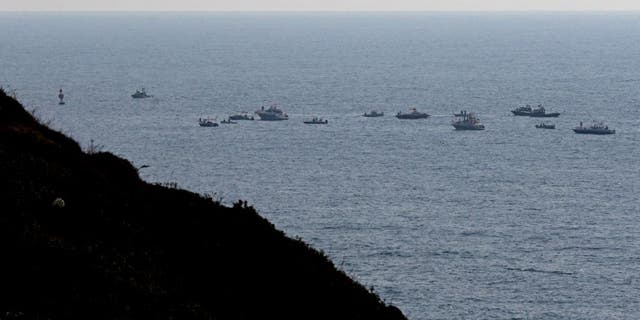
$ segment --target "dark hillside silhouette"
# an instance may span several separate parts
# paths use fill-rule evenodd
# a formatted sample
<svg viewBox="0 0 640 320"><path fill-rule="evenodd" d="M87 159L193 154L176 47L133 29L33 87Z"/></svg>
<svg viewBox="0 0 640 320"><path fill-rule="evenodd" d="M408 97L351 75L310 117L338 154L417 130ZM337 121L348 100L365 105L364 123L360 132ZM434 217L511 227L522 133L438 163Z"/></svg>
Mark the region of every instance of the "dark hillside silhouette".
<svg viewBox="0 0 640 320"><path fill-rule="evenodd" d="M146 183L139 178L137 171L128 161L106 152L83 152L78 143L40 123L15 100L0 90L0 319L298 319L406 319L397 308L385 304L379 297L348 277L322 254L299 240L289 238L242 201L230 208L192 192Z"/></svg>

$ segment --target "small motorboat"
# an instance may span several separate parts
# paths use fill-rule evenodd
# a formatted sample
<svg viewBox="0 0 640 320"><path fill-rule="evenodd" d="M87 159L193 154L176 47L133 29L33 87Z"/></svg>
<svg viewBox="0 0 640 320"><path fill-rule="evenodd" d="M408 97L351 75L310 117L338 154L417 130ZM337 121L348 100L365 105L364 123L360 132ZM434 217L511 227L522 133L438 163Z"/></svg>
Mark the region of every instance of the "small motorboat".
<svg viewBox="0 0 640 320"><path fill-rule="evenodd" d="M557 117L561 114L557 112L550 113L548 111L547 113L545 109L542 105L538 105L535 109L530 106L531 105L527 105L524 107L519 107L511 111L514 115L518 116L541 117Z"/></svg>
<svg viewBox="0 0 640 320"><path fill-rule="evenodd" d="M540 124L536 124L535 127L541 129L555 129L555 124L543 123L538 123Z"/></svg>
<svg viewBox="0 0 640 320"><path fill-rule="evenodd" d="M609 129L607 125L603 122L598 122L594 121L590 126L583 126L583 124L581 121L579 126L573 129L574 132L578 134L593 134L600 135L611 134L615 134L615 130L611 129Z"/></svg>
<svg viewBox="0 0 640 320"><path fill-rule="evenodd" d="M212 118L199 118L198 121L200 126L203 127L217 127L220 125Z"/></svg>
<svg viewBox="0 0 640 320"><path fill-rule="evenodd" d="M541 105L537 105L539 106L535 109L533 109L529 115L531 117L558 117L560 114L561 113L555 112L552 113L546 112L545 108Z"/></svg>
<svg viewBox="0 0 640 320"><path fill-rule="evenodd" d="M224 119L226 120L222 120L221 123L224 124L237 124L237 122L233 121L230 119Z"/></svg>
<svg viewBox="0 0 640 320"><path fill-rule="evenodd" d="M365 112L363 115L365 117L379 117L384 116L384 112L379 112L375 110L372 111L368 113Z"/></svg>
<svg viewBox="0 0 640 320"><path fill-rule="evenodd" d="M422 119L430 117L430 115L426 113L418 112L416 108L410 108L408 112L404 113L398 112L396 116L399 119Z"/></svg>
<svg viewBox="0 0 640 320"><path fill-rule="evenodd" d="M320 118L315 117L310 120L308 120L302 121L306 124L328 124L328 120Z"/></svg>
<svg viewBox="0 0 640 320"><path fill-rule="evenodd" d="M147 94L144 88L140 89L142 90L136 90L136 92L130 96L133 97L131 98L138 99L149 98L153 96Z"/></svg>
<svg viewBox="0 0 640 320"><path fill-rule="evenodd" d="M470 113L465 111L463 111L461 116L457 116L452 122L452 126L457 130L485 130L485 125L481 124L478 117L474 113Z"/></svg>

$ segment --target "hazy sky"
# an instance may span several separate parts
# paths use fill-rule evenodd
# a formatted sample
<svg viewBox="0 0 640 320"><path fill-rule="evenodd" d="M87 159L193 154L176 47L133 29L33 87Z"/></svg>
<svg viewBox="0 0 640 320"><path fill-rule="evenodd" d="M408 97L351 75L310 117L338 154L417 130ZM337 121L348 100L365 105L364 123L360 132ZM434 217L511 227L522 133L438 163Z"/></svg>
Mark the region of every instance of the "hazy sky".
<svg viewBox="0 0 640 320"><path fill-rule="evenodd" d="M0 11L131 11L420 11L458 10L463 11L514 11L537 10L567 11L586 10L640 10L640 0L154 0L0 0Z"/></svg>

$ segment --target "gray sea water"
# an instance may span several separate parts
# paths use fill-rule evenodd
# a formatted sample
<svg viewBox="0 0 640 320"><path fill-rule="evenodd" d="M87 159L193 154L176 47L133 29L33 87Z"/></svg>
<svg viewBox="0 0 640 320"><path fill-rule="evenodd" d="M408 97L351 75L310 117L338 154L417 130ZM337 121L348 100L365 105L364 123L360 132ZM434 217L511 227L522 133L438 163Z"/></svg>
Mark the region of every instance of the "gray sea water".
<svg viewBox="0 0 640 320"><path fill-rule="evenodd" d="M215 194L226 203L245 198L287 235L298 236L329 255L339 267L415 319L640 319L640 61L640 13L478 13L222 14L78 13L74 14L0 13L0 83L41 117L87 146L92 143L149 168L141 169L142 178L152 182L172 182L196 192ZM242 122L210 129L197 126L199 116L225 117L239 111L253 111L269 103L278 103L291 117L283 122ZM554 130L534 129L535 119L511 116L510 109L526 104L542 104L550 111L562 112ZM488 129L482 132L456 132L450 124L451 114L462 109L475 111ZM595 119L605 121L618 132L609 136L575 135L570 128ZM412 106L435 116L426 120L402 121L391 116ZM302 120L313 115L327 118L330 124L321 126L303 125ZM154 98L134 101L129 95L142 86ZM387 113L383 118L363 118L361 114L376 108ZM67 105L57 106L57 90L63 88Z"/></svg>

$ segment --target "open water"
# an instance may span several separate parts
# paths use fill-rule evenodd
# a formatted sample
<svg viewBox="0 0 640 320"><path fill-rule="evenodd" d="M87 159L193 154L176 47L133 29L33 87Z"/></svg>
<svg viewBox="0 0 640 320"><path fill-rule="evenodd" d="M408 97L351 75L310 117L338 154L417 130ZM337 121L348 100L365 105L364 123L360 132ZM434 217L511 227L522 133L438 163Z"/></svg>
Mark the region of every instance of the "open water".
<svg viewBox="0 0 640 320"><path fill-rule="evenodd" d="M519 13L267 14L174 14L126 13L102 14L0 13L0 83L52 125L88 146L90 141L141 166L142 178L152 182L177 182L179 186L201 193L213 193L227 203L244 198L286 234L298 236L330 255L338 266L416 319L640 319L640 57L640 13ZM213 128L199 128L197 118L210 115L222 118L239 111L253 111L269 103L279 103L292 119L281 122L245 122ZM535 119L511 116L510 109L526 104L542 104L550 111L561 111L556 130L534 129ZM450 124L451 114L462 109L476 112L488 129L482 132L456 132ZM575 135L570 128L592 120L605 120L618 133L608 136ZM434 115L427 120L401 121L391 116L412 106ZM301 120L315 115L329 119L329 125L305 126ZM144 86L153 99L133 100L129 95ZM387 113L383 118L363 118L361 114L376 108ZM58 107L56 94L61 87L66 93L66 105Z"/></svg>

